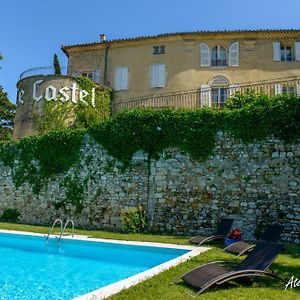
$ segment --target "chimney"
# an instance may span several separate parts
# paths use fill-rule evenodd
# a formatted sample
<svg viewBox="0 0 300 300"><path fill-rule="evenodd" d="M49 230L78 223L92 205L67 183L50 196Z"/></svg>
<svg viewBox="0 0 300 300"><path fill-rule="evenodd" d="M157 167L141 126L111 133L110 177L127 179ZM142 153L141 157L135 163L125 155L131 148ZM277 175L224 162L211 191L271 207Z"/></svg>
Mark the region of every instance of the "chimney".
<svg viewBox="0 0 300 300"><path fill-rule="evenodd" d="M100 34L100 42L106 42L106 35L104 34Z"/></svg>

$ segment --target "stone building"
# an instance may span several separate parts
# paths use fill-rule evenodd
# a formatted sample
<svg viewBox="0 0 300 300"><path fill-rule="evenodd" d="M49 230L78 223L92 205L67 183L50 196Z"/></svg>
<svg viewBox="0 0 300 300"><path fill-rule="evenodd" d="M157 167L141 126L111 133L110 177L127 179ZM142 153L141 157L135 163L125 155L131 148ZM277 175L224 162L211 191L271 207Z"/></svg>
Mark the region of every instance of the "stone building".
<svg viewBox="0 0 300 300"><path fill-rule="evenodd" d="M86 76L104 85L112 87L114 91L114 111L124 108L142 106L153 106L194 107L206 105L213 105L222 106L230 94L238 90L252 86L259 90L263 89L270 94L278 94L284 92L300 93L300 30L240 30L238 31L220 31L210 32L206 31L164 34L112 40L107 40L104 34L100 36L100 41L92 43L62 46L62 50L68 57L68 74L75 76L81 75Z"/></svg>
<svg viewBox="0 0 300 300"><path fill-rule="evenodd" d="M140 107L154 107L159 108L170 107L177 108L184 107L191 108L207 106L213 106L222 107L229 96L238 91L243 92L252 88L257 92L263 91L270 95L274 95L282 93L294 93L300 95L300 30L243 30L239 31L192 32L165 34L125 39L109 40L102 34L98 42L65 46L61 48L68 57L67 75L53 75L53 67L31 69L23 72L17 85L18 91L16 116L14 122L14 139L39 133L34 124L34 116L41 114L42 105L45 101L58 100L66 101L74 98L73 92L77 92L79 98L81 92L74 86L74 77L81 76L88 77L101 86L113 88L113 96L111 107L113 115L122 109Z"/></svg>

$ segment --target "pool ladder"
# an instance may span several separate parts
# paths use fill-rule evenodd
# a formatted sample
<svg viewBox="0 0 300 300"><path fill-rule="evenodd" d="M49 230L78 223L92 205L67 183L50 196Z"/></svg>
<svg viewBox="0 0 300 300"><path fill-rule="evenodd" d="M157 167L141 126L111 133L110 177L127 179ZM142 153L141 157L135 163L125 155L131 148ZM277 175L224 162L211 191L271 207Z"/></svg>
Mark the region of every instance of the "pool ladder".
<svg viewBox="0 0 300 300"><path fill-rule="evenodd" d="M46 241L50 240L49 239L50 234L52 233L54 228L57 223L60 223L60 233L58 239L58 243L60 243L61 238L64 233L65 230L68 224L71 223L72 227L72 238L74 235L74 221L70 219L68 219L65 223L65 225L63 225L63 221L60 219L56 219L53 223L51 228L50 229L46 238Z"/></svg>

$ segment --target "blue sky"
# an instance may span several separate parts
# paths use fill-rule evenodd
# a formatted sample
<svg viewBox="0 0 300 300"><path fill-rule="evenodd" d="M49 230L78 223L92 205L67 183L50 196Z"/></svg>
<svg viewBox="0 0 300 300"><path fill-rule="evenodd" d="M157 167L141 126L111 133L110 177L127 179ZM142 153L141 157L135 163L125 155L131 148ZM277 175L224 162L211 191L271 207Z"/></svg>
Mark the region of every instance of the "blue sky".
<svg viewBox="0 0 300 300"><path fill-rule="evenodd" d="M71 44L98 41L100 33L105 33L108 39L123 38L164 33L205 30L232 29L300 29L300 0L294 0L285 1L279 0L217 0L213 1L195 0L153 0L149 1L135 0L111 0L105 1L95 0L2 0L0 6L1 11L0 26L0 51L5 59L0 62L0 83L8 93L11 101L15 103L16 93L16 86L20 73L29 68L41 66L51 66L54 52L58 54L62 65L66 65L67 59L60 49L61 44Z"/></svg>

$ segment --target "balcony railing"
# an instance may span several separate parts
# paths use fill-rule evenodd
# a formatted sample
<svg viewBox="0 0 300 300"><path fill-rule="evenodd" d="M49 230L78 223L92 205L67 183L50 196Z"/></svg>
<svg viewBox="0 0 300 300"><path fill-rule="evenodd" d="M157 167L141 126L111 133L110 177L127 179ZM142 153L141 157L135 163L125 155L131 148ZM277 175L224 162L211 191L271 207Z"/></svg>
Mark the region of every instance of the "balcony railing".
<svg viewBox="0 0 300 300"><path fill-rule="evenodd" d="M222 86L202 89L198 89L187 91L153 95L144 97L122 100L113 104L113 113L116 113L124 109L129 109L142 107L145 108L187 108L210 107L222 107L228 98L238 92L242 94L251 90L257 93L263 92L270 96L272 96L284 93L290 93L300 95L300 77L292 77L284 78L273 80L249 83L231 85L228 87Z"/></svg>
<svg viewBox="0 0 300 300"><path fill-rule="evenodd" d="M55 73L54 67L52 66L44 66L42 67L37 67L29 69L25 71L20 74L20 79L23 79L27 77L43 75L43 76L50 75L54 75ZM61 67L61 71L62 75L66 75L67 69L66 67Z"/></svg>

